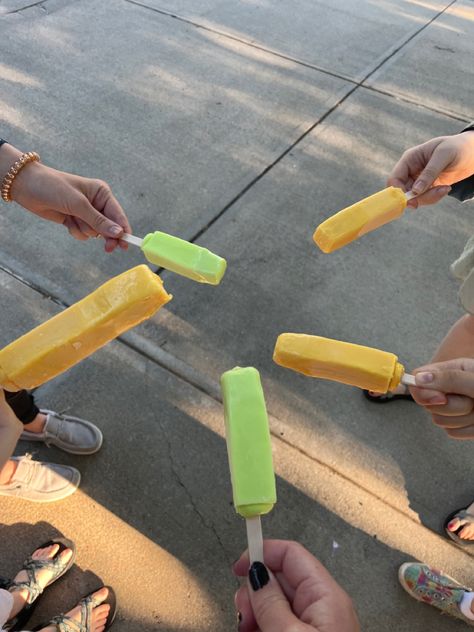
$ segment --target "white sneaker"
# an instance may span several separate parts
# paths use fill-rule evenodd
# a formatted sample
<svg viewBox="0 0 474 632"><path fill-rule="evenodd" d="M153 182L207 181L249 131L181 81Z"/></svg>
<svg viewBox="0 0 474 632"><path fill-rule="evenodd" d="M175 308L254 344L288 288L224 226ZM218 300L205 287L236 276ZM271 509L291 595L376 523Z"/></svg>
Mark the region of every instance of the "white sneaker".
<svg viewBox="0 0 474 632"><path fill-rule="evenodd" d="M12 457L12 460L17 461L18 465L12 479L8 484L0 485L0 495L16 497L37 502L51 502L63 499L73 494L79 486L81 477L80 472L75 468L70 466L33 461L30 453L20 457Z"/></svg>

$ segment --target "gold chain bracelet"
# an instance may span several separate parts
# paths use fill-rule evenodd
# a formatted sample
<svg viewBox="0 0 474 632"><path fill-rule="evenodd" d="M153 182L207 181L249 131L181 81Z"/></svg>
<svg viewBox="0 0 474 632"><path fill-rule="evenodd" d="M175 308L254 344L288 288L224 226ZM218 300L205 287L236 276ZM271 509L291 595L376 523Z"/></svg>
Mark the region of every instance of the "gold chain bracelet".
<svg viewBox="0 0 474 632"><path fill-rule="evenodd" d="M25 166L29 163L37 161L40 161L40 157L38 153L34 152L29 152L27 153L23 153L21 157L13 164L4 178L1 187L1 197L6 202L12 202L11 193L11 187L16 177Z"/></svg>

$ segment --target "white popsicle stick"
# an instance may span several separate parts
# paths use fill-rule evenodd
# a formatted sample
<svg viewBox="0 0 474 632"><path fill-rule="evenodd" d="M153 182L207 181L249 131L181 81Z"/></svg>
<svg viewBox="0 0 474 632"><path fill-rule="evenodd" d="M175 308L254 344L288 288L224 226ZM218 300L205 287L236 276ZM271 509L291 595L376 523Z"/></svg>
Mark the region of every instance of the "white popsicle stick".
<svg viewBox="0 0 474 632"><path fill-rule="evenodd" d="M407 201L408 201L416 197L417 195L417 194L411 191L410 192L406 192L405 194Z"/></svg>
<svg viewBox="0 0 474 632"><path fill-rule="evenodd" d="M404 374L401 379L401 383L408 386L416 386L416 383L415 376L410 374L404 373Z"/></svg>
<svg viewBox="0 0 474 632"><path fill-rule="evenodd" d="M257 561L264 563L263 550L263 537L260 516L252 518L247 518L246 521L247 535L250 564L251 564Z"/></svg>
<svg viewBox="0 0 474 632"><path fill-rule="evenodd" d="M130 234L124 233L120 238L120 239L136 246L141 247L144 240L140 238Z"/></svg>

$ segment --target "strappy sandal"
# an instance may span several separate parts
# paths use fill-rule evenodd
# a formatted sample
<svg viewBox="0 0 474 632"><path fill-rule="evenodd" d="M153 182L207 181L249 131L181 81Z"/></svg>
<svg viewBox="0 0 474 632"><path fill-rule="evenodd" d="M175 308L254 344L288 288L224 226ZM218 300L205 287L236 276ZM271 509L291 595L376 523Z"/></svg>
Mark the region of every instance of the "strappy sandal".
<svg viewBox="0 0 474 632"><path fill-rule="evenodd" d="M74 543L66 539L60 538L49 541L39 546L35 550L46 548L55 545L59 545L59 549L53 558L46 560L34 559L30 556L24 563L21 570L27 571L28 579L22 582L9 581L6 588L10 590L14 588L21 590L26 589L28 593L26 604L18 614L12 619L6 623L3 629L11 632L15 632L24 629L26 623L32 615L40 599L39 599L45 588L46 588L61 577L71 568L74 563L76 553L76 549ZM43 589L36 580L36 571L46 568L53 572L53 576ZM59 559L60 554L68 548L72 550L72 555L70 560L66 564L62 563Z"/></svg>
<svg viewBox="0 0 474 632"><path fill-rule="evenodd" d="M468 548L474 546L474 540L466 540L460 537L456 534L466 525L462 525L455 531L450 531L448 528L449 523L455 518L462 520L466 520L470 522L470 523L474 523L474 514L468 512L468 507L463 509L459 509L454 511L446 517L443 525L446 535L452 540L459 546L464 548Z"/></svg>
<svg viewBox="0 0 474 632"><path fill-rule="evenodd" d="M55 617L51 620L34 628L34 632L36 632L48 626L56 626L59 632L90 632L92 619L93 609L101 605L110 605L110 610L105 625L104 632L108 630L113 624L116 614L116 597L115 593L111 587L105 586L108 591L107 598L103 601L96 600L93 595L98 589L81 600L78 605L81 607L81 621L79 622L63 614Z"/></svg>
<svg viewBox="0 0 474 632"><path fill-rule="evenodd" d="M416 402L415 401L412 396L407 389L407 393L400 394L390 393L390 392L376 396L372 395L369 391L364 389L362 394L371 402L381 404L385 404L393 402L399 400L403 400L412 402Z"/></svg>

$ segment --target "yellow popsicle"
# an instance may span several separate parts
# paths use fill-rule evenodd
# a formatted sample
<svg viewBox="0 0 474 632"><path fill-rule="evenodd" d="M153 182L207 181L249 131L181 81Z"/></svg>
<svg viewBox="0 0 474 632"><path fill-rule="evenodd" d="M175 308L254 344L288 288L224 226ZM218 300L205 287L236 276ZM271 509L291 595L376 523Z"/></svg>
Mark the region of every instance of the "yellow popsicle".
<svg viewBox="0 0 474 632"><path fill-rule="evenodd" d="M389 187L356 203L340 211L326 220L318 226L313 236L315 242L323 252L330 253L350 243L363 235L376 229L383 225L396 219L402 215L407 205L407 200L411 198L414 194L405 194L400 188Z"/></svg>
<svg viewBox="0 0 474 632"><path fill-rule="evenodd" d="M108 281L86 297L11 343L0 351L0 386L9 391L34 388L65 371L113 339L152 315L162 306L171 300L172 296L167 293L160 278L145 265L139 265Z"/></svg>
<svg viewBox="0 0 474 632"><path fill-rule="evenodd" d="M406 373L403 365L398 362L397 356L392 353L373 348L312 335L289 333L284 333L278 337L274 351L273 359L278 364L309 376L337 381L346 384L381 393L393 390L401 383L415 385L414 377Z"/></svg>

